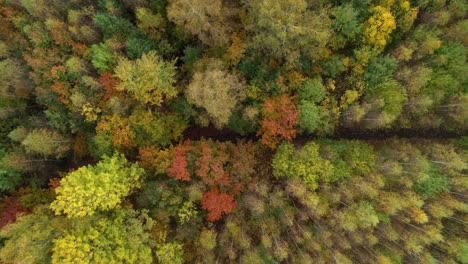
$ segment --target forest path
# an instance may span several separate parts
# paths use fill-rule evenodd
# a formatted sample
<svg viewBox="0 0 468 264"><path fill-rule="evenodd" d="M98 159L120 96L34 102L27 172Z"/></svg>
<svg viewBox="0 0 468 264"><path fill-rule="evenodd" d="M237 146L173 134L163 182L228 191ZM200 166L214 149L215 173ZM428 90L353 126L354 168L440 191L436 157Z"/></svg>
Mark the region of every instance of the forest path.
<svg viewBox="0 0 468 264"><path fill-rule="evenodd" d="M380 140L396 138L421 139L450 139L459 138L463 136L468 136L468 131L466 130L455 131L427 130L402 129L398 130L393 130L389 129L385 130L363 131L340 129L334 135L322 137L315 135L299 135L293 140L298 142L319 139L330 139L337 140L341 139L374 140ZM256 141L262 138L254 134L242 135L227 129L222 129L220 130L212 126L207 127L191 127L186 130L183 135L183 138L196 141L202 138L211 139L221 141L249 140Z"/></svg>

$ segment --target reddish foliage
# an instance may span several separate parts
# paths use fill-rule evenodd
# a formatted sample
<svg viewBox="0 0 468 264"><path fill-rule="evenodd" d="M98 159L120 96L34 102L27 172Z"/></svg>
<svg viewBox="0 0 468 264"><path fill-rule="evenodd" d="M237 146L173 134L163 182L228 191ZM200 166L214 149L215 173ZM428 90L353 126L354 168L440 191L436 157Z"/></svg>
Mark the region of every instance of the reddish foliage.
<svg viewBox="0 0 468 264"><path fill-rule="evenodd" d="M69 102L69 94L68 87L67 83L63 82L56 82L51 86L51 90L58 94L59 96L59 101L67 105Z"/></svg>
<svg viewBox="0 0 468 264"><path fill-rule="evenodd" d="M84 44L75 42L75 43L72 44L72 49L73 53L82 57L86 57L88 53L88 47Z"/></svg>
<svg viewBox="0 0 468 264"><path fill-rule="evenodd" d="M55 43L56 44L62 47L69 47L71 46L73 42L69 35L68 34L65 23L56 21L50 30L51 33Z"/></svg>
<svg viewBox="0 0 468 264"><path fill-rule="evenodd" d="M139 149L139 157L138 155L139 161L140 159L139 165L145 169L150 170L152 170L154 166L153 163L157 156L157 149L153 146L149 146L151 147L144 147Z"/></svg>
<svg viewBox="0 0 468 264"><path fill-rule="evenodd" d="M292 98L287 95L281 95L266 99L263 105L263 111L264 117L261 123L261 127L257 134L262 136L262 143L273 149L275 149L279 142L283 139L290 141L296 136L296 132L295 127L299 113L298 109L294 103Z"/></svg>
<svg viewBox="0 0 468 264"><path fill-rule="evenodd" d="M211 189L211 190L203 194L201 205L202 203L202 208L208 211L208 215L207 220L212 222L220 219L223 214L227 214L231 212L238 205L232 196L228 194L219 192L217 189Z"/></svg>
<svg viewBox="0 0 468 264"><path fill-rule="evenodd" d="M197 159L195 163L197 168L195 172L201 179L204 183L212 187L217 184L228 186L230 185L229 174L224 167L224 163L230 159L227 154L226 145L223 143L218 143L216 149L216 146L210 146L212 142L208 142L203 140L204 141L200 141L200 151L201 155Z"/></svg>
<svg viewBox="0 0 468 264"><path fill-rule="evenodd" d="M54 190L58 187L60 186L60 178L52 178L50 179L49 180L49 184L48 182L49 188L49 189L53 191Z"/></svg>
<svg viewBox="0 0 468 264"><path fill-rule="evenodd" d="M233 144L231 148L230 164L229 169L231 177L233 184L233 192L237 194L242 192L243 186L248 183L252 176L255 172L256 159L255 158L256 146L251 142L246 143L241 143Z"/></svg>
<svg viewBox="0 0 468 264"><path fill-rule="evenodd" d="M18 214L23 213L27 213L29 210L21 205L21 193L17 193L10 196L4 196L2 201L0 204L0 229L7 225L7 224L15 222L18 215Z"/></svg>
<svg viewBox="0 0 468 264"><path fill-rule="evenodd" d="M189 181L191 180L190 175L187 169L187 163L186 148L183 146L177 146L173 151L173 157L172 164L168 169L167 171L169 175L175 178L176 180Z"/></svg>
<svg viewBox="0 0 468 264"><path fill-rule="evenodd" d="M102 94L102 99L100 103L101 105L108 101L111 97L115 96L119 96L122 94L114 88L119 84L119 80L110 73L109 72L105 72L103 73L102 73L98 80L104 89L103 93Z"/></svg>

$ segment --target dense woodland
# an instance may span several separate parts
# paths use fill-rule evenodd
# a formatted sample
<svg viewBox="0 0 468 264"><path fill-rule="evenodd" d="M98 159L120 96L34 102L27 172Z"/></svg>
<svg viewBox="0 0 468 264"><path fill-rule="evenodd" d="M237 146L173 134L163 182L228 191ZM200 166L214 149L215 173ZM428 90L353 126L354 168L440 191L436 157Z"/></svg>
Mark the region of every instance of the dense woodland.
<svg viewBox="0 0 468 264"><path fill-rule="evenodd" d="M468 37L467 2L463 0L10 0L0 1L0 263L162 263L243 263L247 264L312 263L445 264L468 263L468 72L467 55ZM357 139L339 137L348 133L365 135ZM410 131L412 138L395 137L401 131ZM385 133L389 138L365 137Z"/></svg>

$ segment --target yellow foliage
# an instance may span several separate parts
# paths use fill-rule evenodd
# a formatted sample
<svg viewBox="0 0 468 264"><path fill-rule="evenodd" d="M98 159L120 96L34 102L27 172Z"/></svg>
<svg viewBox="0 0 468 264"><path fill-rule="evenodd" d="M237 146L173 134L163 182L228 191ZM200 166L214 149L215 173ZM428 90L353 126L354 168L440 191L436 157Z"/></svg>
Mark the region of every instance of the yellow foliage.
<svg viewBox="0 0 468 264"><path fill-rule="evenodd" d="M382 6L377 6L371 9L373 14L364 25L363 34L364 32L364 41L370 45L383 50L387 44L390 38L392 31L396 29L396 23L395 19L389 9Z"/></svg>
<svg viewBox="0 0 468 264"><path fill-rule="evenodd" d="M70 173L60 181L60 186L55 189L57 196L55 201L51 203L50 207L57 215L64 214L69 218L76 217L80 217L94 214L96 210L108 210L117 207L120 203L122 198L129 194L132 189L140 186L140 178L144 171L136 165L128 166L127 161L123 155L114 155L112 158L106 157L95 166L82 167L75 171Z"/></svg>
<svg viewBox="0 0 468 264"><path fill-rule="evenodd" d="M418 208L414 208L412 209L411 210L411 216L414 221L419 224L423 224L428 222L428 217L426 213L422 210Z"/></svg>
<svg viewBox="0 0 468 264"><path fill-rule="evenodd" d="M92 122L96 121L98 117L98 115L101 111L102 110L98 107L94 107L89 103L87 103L83 105L81 110L82 114L83 115L84 115L86 120Z"/></svg>
<svg viewBox="0 0 468 264"><path fill-rule="evenodd" d="M96 131L99 132L109 133L111 136L113 145L120 147L124 147L129 148L133 146L134 144L135 135L132 130L127 119L123 118L118 115L112 115L111 117L107 116L99 122L96 127Z"/></svg>
<svg viewBox="0 0 468 264"><path fill-rule="evenodd" d="M341 104L340 102L341 107L352 104L354 102L358 99L360 95L358 91L352 90L346 90L345 94L340 98Z"/></svg>

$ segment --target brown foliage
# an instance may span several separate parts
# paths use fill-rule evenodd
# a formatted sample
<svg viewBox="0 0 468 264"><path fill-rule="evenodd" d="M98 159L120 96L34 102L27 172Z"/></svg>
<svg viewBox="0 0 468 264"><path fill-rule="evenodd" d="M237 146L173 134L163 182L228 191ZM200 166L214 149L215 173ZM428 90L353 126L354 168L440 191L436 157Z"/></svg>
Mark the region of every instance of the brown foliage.
<svg viewBox="0 0 468 264"><path fill-rule="evenodd" d="M296 136L295 124L296 125L299 112L292 98L287 95L281 95L279 96L271 97L266 99L263 105L263 119L261 122L261 127L257 134L258 135L262 135L262 143L273 149L275 149L279 142L284 139L290 141Z"/></svg>

